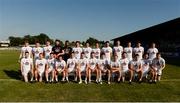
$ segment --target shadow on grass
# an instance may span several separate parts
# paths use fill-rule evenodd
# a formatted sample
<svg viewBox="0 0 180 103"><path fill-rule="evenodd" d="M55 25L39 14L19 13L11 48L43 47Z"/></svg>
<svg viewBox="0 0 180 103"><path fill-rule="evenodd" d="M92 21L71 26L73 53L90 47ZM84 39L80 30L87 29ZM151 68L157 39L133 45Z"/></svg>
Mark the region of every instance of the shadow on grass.
<svg viewBox="0 0 180 103"><path fill-rule="evenodd" d="M3 70L6 74L7 76L13 79L20 80L21 80L21 75L19 71L11 70Z"/></svg>

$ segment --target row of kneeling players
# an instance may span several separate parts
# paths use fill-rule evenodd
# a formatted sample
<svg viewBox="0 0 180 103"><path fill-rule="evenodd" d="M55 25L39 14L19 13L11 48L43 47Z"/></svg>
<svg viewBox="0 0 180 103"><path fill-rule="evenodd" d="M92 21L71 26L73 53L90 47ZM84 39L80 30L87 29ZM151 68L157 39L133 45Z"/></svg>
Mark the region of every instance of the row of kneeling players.
<svg viewBox="0 0 180 103"><path fill-rule="evenodd" d="M29 73L31 78L30 81L37 81L42 82L43 78L44 78L46 82L56 82L60 81L58 77L59 74L62 74L62 78L61 81L65 81L69 82L69 74L71 73L75 75L75 81L77 81L80 85L82 82L82 74L85 74L85 79L84 81L87 85L87 83L91 83L91 77L92 73L94 73L96 78L94 82L102 84L102 75L105 74L107 75L107 82L109 85L114 74L116 74L118 83L119 82L125 82L125 76L131 85L132 81L136 79L140 84L142 82L143 78L147 79L148 78L150 83L156 83L156 81L160 81L161 75L162 75L162 71L165 67L165 60L162 58L160 53L157 53L155 58L152 60L148 59L148 54L145 53L143 56L143 59L139 59L139 55L137 53L135 56L133 60L129 61L127 57L125 52L122 53L122 59L118 61L118 57L117 55L113 55L113 60L107 60L104 53L101 54L101 59L97 59L94 52L91 53L91 58L89 59L86 58L84 52L81 53L81 58L76 60L74 51L71 53L71 57L67 60L67 62L64 61L62 56L57 57L59 58L54 58L54 54L50 52L50 58L46 60L43 56L43 52L39 54L39 59L37 59L33 64L33 58L32 60L29 56L29 52L25 52L25 57L21 59L21 72L25 82L28 82ZM35 80L32 79L35 78Z"/></svg>

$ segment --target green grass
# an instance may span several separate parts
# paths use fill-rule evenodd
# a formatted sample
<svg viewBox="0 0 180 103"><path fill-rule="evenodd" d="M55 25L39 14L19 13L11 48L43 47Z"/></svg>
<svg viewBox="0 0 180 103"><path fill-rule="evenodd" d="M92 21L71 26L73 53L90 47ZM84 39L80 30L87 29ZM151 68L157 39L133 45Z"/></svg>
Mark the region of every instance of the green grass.
<svg viewBox="0 0 180 103"><path fill-rule="evenodd" d="M0 51L0 101L4 102L9 101L7 102L16 101L16 102L21 101L57 101L99 101L103 102L110 101L123 101L127 102L138 101L151 101L155 102L164 101L168 102L169 101L180 102L180 68L179 66L167 64L167 65L163 72L163 76L162 81L156 84L152 84L144 83L140 84L136 83L133 83L133 85L128 85L128 83L120 83L122 84L113 83L109 85L105 83L102 85L96 84L94 83L86 85L84 84L80 85L72 82L63 84L61 83L54 84L36 83L35 84L25 83L23 81L19 80L20 78L18 75L18 71L19 67L18 60L19 51Z"/></svg>

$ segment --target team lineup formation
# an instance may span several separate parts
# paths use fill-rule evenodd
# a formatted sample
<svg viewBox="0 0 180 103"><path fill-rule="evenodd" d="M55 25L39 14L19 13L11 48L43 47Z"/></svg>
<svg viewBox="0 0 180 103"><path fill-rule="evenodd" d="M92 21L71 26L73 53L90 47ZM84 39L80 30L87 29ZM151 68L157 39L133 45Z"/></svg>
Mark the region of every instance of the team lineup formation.
<svg viewBox="0 0 180 103"><path fill-rule="evenodd" d="M46 45L42 48L39 42L35 42L35 47L30 47L28 41L25 41L24 45L21 49L20 58L19 56L20 64L20 69L24 82L44 82L48 83L67 82L72 81L69 79L69 75L72 74L74 75L74 81L80 84L83 83L87 84L92 82L92 74L95 75L95 82L99 84L103 84L102 80L109 84L112 82L119 82L117 83L128 81L130 85L132 82L136 82L140 83L144 81L148 81L150 83L155 83L161 80L162 72L165 67L165 60L161 56L161 54L156 47L156 43L151 43L148 49L145 51L140 42L137 42L136 46L132 48L131 42L127 42L127 46L122 48L120 41L116 41L112 48L107 40L101 49L98 42L95 43L95 47L93 49L87 41L83 48L77 40L74 46L69 46L69 41L65 41L64 47L61 45L60 40L55 40L55 44L53 47L50 42L51 41L46 41ZM103 76L108 77L103 79ZM59 76L61 73L61 79ZM117 78L114 80L115 76Z"/></svg>

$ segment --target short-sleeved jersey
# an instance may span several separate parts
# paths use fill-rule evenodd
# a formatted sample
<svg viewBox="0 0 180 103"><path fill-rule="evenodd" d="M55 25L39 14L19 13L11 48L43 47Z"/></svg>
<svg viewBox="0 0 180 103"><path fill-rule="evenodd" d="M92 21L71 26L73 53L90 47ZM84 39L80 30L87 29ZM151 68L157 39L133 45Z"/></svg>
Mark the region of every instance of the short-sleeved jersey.
<svg viewBox="0 0 180 103"><path fill-rule="evenodd" d="M120 62L119 61L119 60L115 61L111 61L110 65L112 66L110 67L116 68L120 68L121 66Z"/></svg>
<svg viewBox="0 0 180 103"><path fill-rule="evenodd" d="M149 59L143 59L141 60L142 62L142 70L145 71L149 69L150 65L150 63L151 63Z"/></svg>
<svg viewBox="0 0 180 103"><path fill-rule="evenodd" d="M133 48L131 47L125 47L124 50L124 52L126 52L128 60L131 61L132 59Z"/></svg>
<svg viewBox="0 0 180 103"><path fill-rule="evenodd" d="M45 54L45 59L49 59L50 55L50 54L52 51L52 46L48 45L50 46L47 46L43 47L43 50Z"/></svg>
<svg viewBox="0 0 180 103"><path fill-rule="evenodd" d="M32 47L28 46L26 48L25 46L21 48L22 57L25 57L25 52L29 52L29 54L33 53L32 52ZM30 58L30 54L29 56Z"/></svg>
<svg viewBox="0 0 180 103"><path fill-rule="evenodd" d="M105 54L105 57L109 60L111 60L111 55L110 55L112 52L112 48L110 47L104 47L102 48L102 52L106 53Z"/></svg>
<svg viewBox="0 0 180 103"><path fill-rule="evenodd" d="M82 48L80 47L74 47L73 50L74 54L75 52L75 57L76 59L80 59L82 51Z"/></svg>
<svg viewBox="0 0 180 103"><path fill-rule="evenodd" d="M135 47L133 50L134 54L138 54L139 55L139 59L143 59L142 58L144 52L144 48L142 47Z"/></svg>
<svg viewBox="0 0 180 103"><path fill-rule="evenodd" d="M88 63L88 59L86 58L82 58L84 59L79 59L78 62L80 64L80 68L86 68L86 67Z"/></svg>
<svg viewBox="0 0 180 103"><path fill-rule="evenodd" d="M120 60L121 65L121 69L124 70L128 70L129 68L129 62L128 58L124 58Z"/></svg>
<svg viewBox="0 0 180 103"><path fill-rule="evenodd" d="M165 60L162 58L159 59L155 58L152 60L152 66L159 69L164 65L165 65Z"/></svg>
<svg viewBox="0 0 180 103"><path fill-rule="evenodd" d="M147 51L147 52L149 55L149 59L152 60L155 58L156 58L156 54L158 53L158 49L156 48L149 48Z"/></svg>
<svg viewBox="0 0 180 103"><path fill-rule="evenodd" d="M70 58L67 60L67 64L68 68L75 68L77 61L78 60L74 58Z"/></svg>
<svg viewBox="0 0 180 103"><path fill-rule="evenodd" d="M50 57L47 61L48 65L49 68L53 68L54 70L55 66L55 59L54 58L50 59Z"/></svg>
<svg viewBox="0 0 180 103"><path fill-rule="evenodd" d="M136 60L132 60L130 63L133 67L135 70L139 69L140 66L142 66L142 64L141 60L135 61Z"/></svg>
<svg viewBox="0 0 180 103"><path fill-rule="evenodd" d="M90 59L91 53L92 52L92 48L90 47L86 47L88 48L83 48L83 52L84 52L87 59Z"/></svg>
<svg viewBox="0 0 180 103"><path fill-rule="evenodd" d="M43 48L39 47L34 47L32 50L34 55L34 59L38 59L39 58L39 54L42 53L43 53Z"/></svg>
<svg viewBox="0 0 180 103"><path fill-rule="evenodd" d="M110 61L109 61L106 59L98 59L98 66L99 64L100 68L103 68L103 70L106 65L110 65Z"/></svg>
<svg viewBox="0 0 180 103"><path fill-rule="evenodd" d="M45 66L47 65L47 60L43 58L44 59L37 59L35 64L36 64L38 70L45 70Z"/></svg>
<svg viewBox="0 0 180 103"><path fill-rule="evenodd" d="M91 51L95 53L95 57L98 59L100 59L100 54L101 52L100 48L93 48L95 49L91 49L93 50Z"/></svg>
<svg viewBox="0 0 180 103"><path fill-rule="evenodd" d="M22 69L30 70L32 65L33 65L33 62L32 58L22 58L21 61Z"/></svg>
<svg viewBox="0 0 180 103"><path fill-rule="evenodd" d="M117 54L118 58L118 60L120 60L122 55L123 49L123 47L121 46L114 46L113 49L114 54Z"/></svg>
<svg viewBox="0 0 180 103"><path fill-rule="evenodd" d="M90 68L95 68L98 62L98 59L95 58L91 58L90 60L89 58L89 62Z"/></svg>
<svg viewBox="0 0 180 103"><path fill-rule="evenodd" d="M59 45L55 45L54 47L53 45L52 51L53 53L57 55L57 54L62 53L63 49L63 47Z"/></svg>
<svg viewBox="0 0 180 103"><path fill-rule="evenodd" d="M55 65L55 66L58 70L58 68L64 69L66 66L66 62L64 60L60 61L61 60L56 60Z"/></svg>

